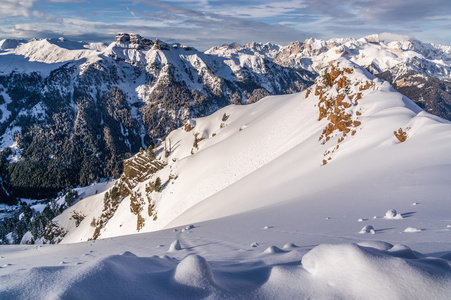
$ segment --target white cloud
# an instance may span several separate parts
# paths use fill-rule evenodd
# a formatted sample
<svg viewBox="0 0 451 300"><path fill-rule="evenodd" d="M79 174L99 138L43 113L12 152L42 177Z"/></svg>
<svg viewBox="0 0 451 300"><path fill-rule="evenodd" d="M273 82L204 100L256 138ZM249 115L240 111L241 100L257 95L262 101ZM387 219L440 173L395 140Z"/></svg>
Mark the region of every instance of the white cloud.
<svg viewBox="0 0 451 300"><path fill-rule="evenodd" d="M378 35L380 40L391 41L395 40L398 41L403 41L410 40L412 37L408 35L405 35L393 33L387 32L383 32Z"/></svg>
<svg viewBox="0 0 451 300"><path fill-rule="evenodd" d="M1 0L0 3L0 17L14 17L18 16L29 17L31 13L31 9L35 0Z"/></svg>

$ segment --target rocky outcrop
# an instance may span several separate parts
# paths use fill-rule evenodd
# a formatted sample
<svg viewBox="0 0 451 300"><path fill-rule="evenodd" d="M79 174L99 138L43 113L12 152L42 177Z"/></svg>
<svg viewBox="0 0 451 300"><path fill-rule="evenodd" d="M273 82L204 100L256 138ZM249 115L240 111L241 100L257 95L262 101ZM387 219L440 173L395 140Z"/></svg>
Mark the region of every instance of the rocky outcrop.
<svg viewBox="0 0 451 300"><path fill-rule="evenodd" d="M358 117L362 114L359 108L359 102L362 98L363 94L375 89L376 85L374 81L370 81L367 77L361 78L355 76L355 67L347 61L342 62L337 61L330 64L315 81L314 92L314 96L318 98L319 121L325 119L327 122L318 140L324 145L333 139L336 143L326 151L323 155L322 165L326 165L332 158L332 154L336 152L339 148L339 144L346 140L350 136L354 136L357 132L357 128L362 124ZM311 92L310 88L306 93L306 98L310 97ZM341 66L344 62L348 62L345 66Z"/></svg>
<svg viewBox="0 0 451 300"><path fill-rule="evenodd" d="M143 38L138 34L119 33L114 37L114 42L120 47L130 49L136 49L140 50L149 49L155 44L152 40Z"/></svg>

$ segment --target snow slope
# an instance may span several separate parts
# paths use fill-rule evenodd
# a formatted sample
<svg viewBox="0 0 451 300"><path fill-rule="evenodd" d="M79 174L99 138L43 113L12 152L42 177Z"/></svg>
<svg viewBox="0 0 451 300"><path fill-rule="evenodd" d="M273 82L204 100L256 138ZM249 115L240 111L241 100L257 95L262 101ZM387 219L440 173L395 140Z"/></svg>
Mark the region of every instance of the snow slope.
<svg viewBox="0 0 451 300"><path fill-rule="evenodd" d="M93 217L98 218L103 206L103 193L84 198L56 219L70 230L61 245L20 246L0 247L1 298L122 298L295 299L302 298L337 299L448 299L451 292L451 211L449 178L451 174L451 124L423 111L388 85L346 59L340 59L327 68L308 91L293 95L268 97L250 106L229 106L208 117L191 120L187 126L171 133L165 143L167 149L157 149L157 160L168 164L131 188L134 195L146 204L152 204L157 217L141 214L145 221L140 234L126 235L137 232L137 216L131 212L131 196L122 198L116 211L101 230L99 240L75 243L92 237L95 228L90 224ZM71 225L70 214L74 209L87 215L78 228ZM146 191L146 185L155 181L158 176L164 183L161 193Z"/></svg>

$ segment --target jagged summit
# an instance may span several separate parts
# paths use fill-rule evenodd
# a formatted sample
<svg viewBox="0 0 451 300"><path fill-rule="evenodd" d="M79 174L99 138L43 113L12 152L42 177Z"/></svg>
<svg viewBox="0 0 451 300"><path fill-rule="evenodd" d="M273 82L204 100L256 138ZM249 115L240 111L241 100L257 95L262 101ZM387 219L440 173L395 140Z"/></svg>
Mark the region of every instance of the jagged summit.
<svg viewBox="0 0 451 300"><path fill-rule="evenodd" d="M114 43L116 43L116 46L119 47L125 48L142 50L145 49L150 49L154 44L155 43L151 40L142 38L139 34L117 33L114 39Z"/></svg>

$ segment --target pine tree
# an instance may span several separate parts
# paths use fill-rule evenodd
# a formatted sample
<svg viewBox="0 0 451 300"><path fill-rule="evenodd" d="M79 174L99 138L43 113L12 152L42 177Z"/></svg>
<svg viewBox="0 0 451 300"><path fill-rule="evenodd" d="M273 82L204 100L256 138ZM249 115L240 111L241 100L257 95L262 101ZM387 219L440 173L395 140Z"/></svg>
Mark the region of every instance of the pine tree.
<svg viewBox="0 0 451 300"><path fill-rule="evenodd" d="M162 188L161 184L161 180L160 177L157 177L157 178L154 185L155 185L155 191L157 192L161 192L161 188Z"/></svg>

